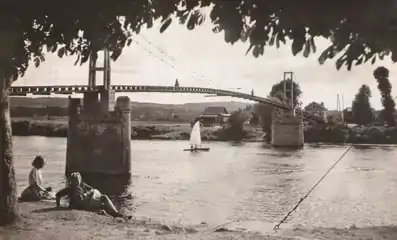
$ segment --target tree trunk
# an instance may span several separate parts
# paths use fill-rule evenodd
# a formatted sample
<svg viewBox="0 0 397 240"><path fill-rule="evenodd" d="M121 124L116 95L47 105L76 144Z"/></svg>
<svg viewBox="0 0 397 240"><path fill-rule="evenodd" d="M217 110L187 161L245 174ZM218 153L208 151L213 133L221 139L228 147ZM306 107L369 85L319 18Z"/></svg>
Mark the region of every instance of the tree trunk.
<svg viewBox="0 0 397 240"><path fill-rule="evenodd" d="M0 70L0 226L14 222L17 218L18 214L18 204L17 194L12 149L12 133L10 115L8 90L10 86L11 77L5 76L5 72Z"/></svg>
<svg viewBox="0 0 397 240"><path fill-rule="evenodd" d="M12 135L9 106L9 96L8 91L12 82L12 73L11 69L15 46L17 34L16 34L15 29L1 29L0 32L0 225L4 225L12 223L18 219L18 203L12 149Z"/></svg>

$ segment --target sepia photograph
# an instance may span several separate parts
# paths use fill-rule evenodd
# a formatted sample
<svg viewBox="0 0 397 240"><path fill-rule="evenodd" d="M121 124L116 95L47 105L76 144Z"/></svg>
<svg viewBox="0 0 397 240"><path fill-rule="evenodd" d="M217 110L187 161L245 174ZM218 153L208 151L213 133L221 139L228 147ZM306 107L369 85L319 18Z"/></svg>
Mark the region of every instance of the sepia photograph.
<svg viewBox="0 0 397 240"><path fill-rule="evenodd" d="M38 1L0 0L0 240L111 240L138 239L179 240L378 240L382 239L397 240L397 84L397 0L164 0Z"/></svg>

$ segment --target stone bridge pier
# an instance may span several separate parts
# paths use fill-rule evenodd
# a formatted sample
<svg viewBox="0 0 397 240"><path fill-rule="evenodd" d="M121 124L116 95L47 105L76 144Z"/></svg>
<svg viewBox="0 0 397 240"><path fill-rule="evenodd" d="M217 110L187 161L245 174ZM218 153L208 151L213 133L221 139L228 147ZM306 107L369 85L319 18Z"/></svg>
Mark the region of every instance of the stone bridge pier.
<svg viewBox="0 0 397 240"><path fill-rule="evenodd" d="M271 133L272 134L271 139L272 139L271 144L276 147L302 147L304 144L303 118L301 113L296 114L291 110L284 110L278 109L273 112L272 120Z"/></svg>
<svg viewBox="0 0 397 240"><path fill-rule="evenodd" d="M67 174L77 171L83 174L127 175L130 173L131 167L131 128L129 102L129 97L119 97L116 102L115 110L111 111L103 111L104 109L100 102L89 101L85 101L83 107L80 99L70 99L69 112L69 127L67 139L66 170ZM84 95L84 100L93 99L92 93Z"/></svg>

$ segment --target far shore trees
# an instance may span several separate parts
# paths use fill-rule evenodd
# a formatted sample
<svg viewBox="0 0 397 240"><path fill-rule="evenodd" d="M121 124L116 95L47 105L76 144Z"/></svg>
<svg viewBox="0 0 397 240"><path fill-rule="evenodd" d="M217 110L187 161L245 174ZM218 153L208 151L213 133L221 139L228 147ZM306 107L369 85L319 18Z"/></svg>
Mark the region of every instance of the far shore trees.
<svg viewBox="0 0 397 240"><path fill-rule="evenodd" d="M396 124L394 116L396 109L395 111L395 106L396 106L395 102L391 95L392 86L389 80L389 71L387 68L383 67L379 67L375 69L373 74L378 83L378 88L381 94L381 101L384 108L383 109L381 113L382 116L385 122L390 126L395 126Z"/></svg>
<svg viewBox="0 0 397 240"><path fill-rule="evenodd" d="M356 95L354 100L352 104L352 116L354 123L361 125L365 125L373 122L374 120L374 112L370 105L371 91L368 85L363 84L360 88L358 93Z"/></svg>

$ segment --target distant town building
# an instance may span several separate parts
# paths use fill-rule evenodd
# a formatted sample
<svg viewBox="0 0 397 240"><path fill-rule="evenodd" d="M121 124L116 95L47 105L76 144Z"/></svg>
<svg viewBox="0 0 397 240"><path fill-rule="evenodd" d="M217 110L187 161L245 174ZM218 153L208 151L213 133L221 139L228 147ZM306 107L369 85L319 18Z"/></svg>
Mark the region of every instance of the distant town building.
<svg viewBox="0 0 397 240"><path fill-rule="evenodd" d="M324 119L324 121L327 121L327 113L328 109L325 107L323 102L319 103L313 101L304 108L304 109L306 112L307 113L314 116Z"/></svg>
<svg viewBox="0 0 397 240"><path fill-rule="evenodd" d="M326 114L328 122L329 121L338 122L342 122L342 115L341 111L333 110L328 110Z"/></svg>
<svg viewBox="0 0 397 240"><path fill-rule="evenodd" d="M205 126L211 126L223 124L227 122L230 115L226 109L225 107L207 107L204 111L200 116L199 118L201 123Z"/></svg>
<svg viewBox="0 0 397 240"><path fill-rule="evenodd" d="M179 87L179 82L177 78L175 82L175 87Z"/></svg>

